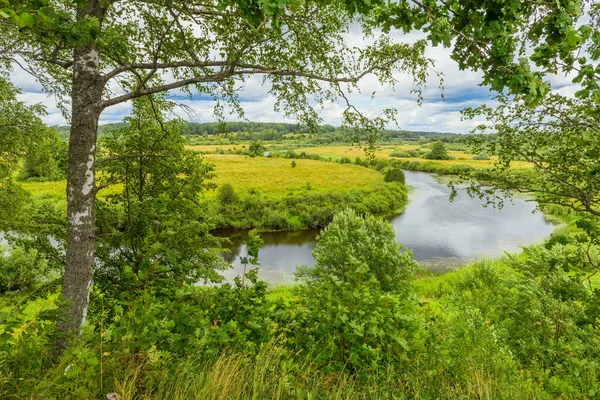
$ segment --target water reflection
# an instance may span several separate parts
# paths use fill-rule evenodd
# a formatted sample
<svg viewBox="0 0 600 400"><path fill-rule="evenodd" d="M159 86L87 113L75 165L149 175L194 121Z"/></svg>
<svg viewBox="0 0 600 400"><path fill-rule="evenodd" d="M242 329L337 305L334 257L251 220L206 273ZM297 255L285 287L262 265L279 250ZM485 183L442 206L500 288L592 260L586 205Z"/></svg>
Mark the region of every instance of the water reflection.
<svg viewBox="0 0 600 400"><path fill-rule="evenodd" d="M505 202L504 208L483 207L480 199L472 199L465 193L460 193L453 203L449 202L450 188L438 182L432 174L421 172L406 171L406 182L412 189L409 195L409 203L404 213L390 221L396 232L397 241L413 251L415 259L428 268L434 269L481 256L499 256L505 251L517 251L520 245L530 245L549 235L554 227L544 219L541 213L532 213L536 204L520 199ZM315 265L311 253L315 244L316 230L302 230L300 231L261 233L264 244L259 254L261 277L270 282L292 281L296 264ZM235 267L227 272L228 279L238 274L244 269L238 260L247 253L244 241L247 231L218 231L218 236L229 237L231 243L225 246L231 251L223 257Z"/></svg>

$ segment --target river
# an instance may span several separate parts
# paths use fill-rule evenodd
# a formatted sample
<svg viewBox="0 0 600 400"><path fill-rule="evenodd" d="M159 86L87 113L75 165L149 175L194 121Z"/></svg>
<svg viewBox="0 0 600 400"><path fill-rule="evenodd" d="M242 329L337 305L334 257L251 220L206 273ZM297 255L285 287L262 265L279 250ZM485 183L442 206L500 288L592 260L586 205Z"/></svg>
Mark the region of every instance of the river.
<svg viewBox="0 0 600 400"><path fill-rule="evenodd" d="M406 185L410 187L409 202L404 213L390 220L396 232L396 240L414 253L414 258L427 268L437 270L455 267L482 256L499 256L506 251L513 252L539 241L552 233L554 226L545 220L540 212L533 213L536 204L517 198L507 201L501 210L490 206L484 207L479 199L470 198L466 193L461 192L453 202L449 201L450 189L444 184L439 182L433 174L422 172L406 171ZM261 233L264 243L259 255L261 278L272 283L292 281L296 265L315 265L311 253L314 247L318 230L292 231ZM246 249L243 243L247 233L242 231L221 231L218 236L229 236L231 243L224 246L232 252L225 255L226 260L233 264L233 269L226 272L226 277L230 278L241 272L240 256L246 255Z"/></svg>

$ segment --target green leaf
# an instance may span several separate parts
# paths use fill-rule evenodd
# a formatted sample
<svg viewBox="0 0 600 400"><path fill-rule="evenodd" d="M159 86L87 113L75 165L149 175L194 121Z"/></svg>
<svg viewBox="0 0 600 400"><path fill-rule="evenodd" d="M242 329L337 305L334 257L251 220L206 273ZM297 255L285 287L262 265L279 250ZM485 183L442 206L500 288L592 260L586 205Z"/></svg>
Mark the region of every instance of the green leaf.
<svg viewBox="0 0 600 400"><path fill-rule="evenodd" d="M29 27L33 27L35 22L34 19L33 15L27 12L23 12L19 17L19 20L18 24L20 28Z"/></svg>

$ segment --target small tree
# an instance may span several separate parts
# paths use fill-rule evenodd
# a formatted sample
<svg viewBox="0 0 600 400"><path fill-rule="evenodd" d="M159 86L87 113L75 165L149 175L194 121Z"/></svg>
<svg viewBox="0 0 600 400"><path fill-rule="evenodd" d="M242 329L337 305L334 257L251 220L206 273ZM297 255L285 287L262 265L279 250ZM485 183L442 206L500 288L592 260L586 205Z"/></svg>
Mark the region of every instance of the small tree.
<svg viewBox="0 0 600 400"><path fill-rule="evenodd" d="M298 165L297 164L295 160L294 159L291 163L291 167L294 168Z"/></svg>
<svg viewBox="0 0 600 400"><path fill-rule="evenodd" d="M132 117L126 118L127 126L108 133L101 140L103 157L96 162L103 173L99 178L101 185L120 184L123 190L107 196L98 208L98 224L102 234L96 250L99 267L94 276L94 285L102 292L120 296L105 296L110 299L132 296L142 290L152 288L161 293L172 293L184 283L193 283L203 280L219 280L217 270L225 267L220 255L219 240L210 235L211 225L206 223L200 204L199 193L215 187L209 180L212 176L212 165L206 163L192 151L185 149L185 140L180 134L181 120L164 121L161 113L170 111L169 105L159 99L146 98L136 100Z"/></svg>
<svg viewBox="0 0 600 400"><path fill-rule="evenodd" d="M399 168L391 168L393 169L388 169L386 173L385 172L384 181L387 182L399 182L403 184L405 184L405 175L403 171Z"/></svg>
<svg viewBox="0 0 600 400"><path fill-rule="evenodd" d="M266 146L265 148L260 142L256 141L251 143L248 150L248 154L252 156L262 156L266 150Z"/></svg>
<svg viewBox="0 0 600 400"><path fill-rule="evenodd" d="M358 262L365 265L369 272L378 282L382 290L406 293L410 282L416 269L417 264L412 258L412 251L402 251L402 246L395 241L395 233L391 225L380 219L368 215L363 218L350 208L337 214L332 221L319 235L317 239L317 244L313 252L316 263L314 267L302 270L299 275L302 279L315 280L320 280L326 275L334 275L343 281L347 264Z"/></svg>
<svg viewBox="0 0 600 400"><path fill-rule="evenodd" d="M448 155L447 150L443 142L438 140L438 141L434 142L431 147L431 151L427 154L426 153L425 158L435 160L448 160L452 158Z"/></svg>
<svg viewBox="0 0 600 400"><path fill-rule="evenodd" d="M218 194L217 192L217 197L221 205L225 206L233 204L238 202L239 198L233 187L230 183L225 183L219 187Z"/></svg>
<svg viewBox="0 0 600 400"><path fill-rule="evenodd" d="M23 169L20 175L20 179L25 179L34 178L46 180L54 180L65 179L67 172L68 143L60 139L57 131L51 128L43 127L39 134L39 141L25 154L24 159Z"/></svg>
<svg viewBox="0 0 600 400"><path fill-rule="evenodd" d="M401 359L407 350L407 335L410 328L410 318L406 310L410 305L409 288L416 266L409 251L402 252L400 246L396 243L393 229L388 223L370 216L363 218L350 209L336 215L331 223L317 238L317 244L313 253L317 263L314 267L299 269L298 277L305 282L295 289L299 299L298 320L302 321L295 332L298 341L306 348L314 349L315 358L314 362L345 369L374 367L380 363Z"/></svg>

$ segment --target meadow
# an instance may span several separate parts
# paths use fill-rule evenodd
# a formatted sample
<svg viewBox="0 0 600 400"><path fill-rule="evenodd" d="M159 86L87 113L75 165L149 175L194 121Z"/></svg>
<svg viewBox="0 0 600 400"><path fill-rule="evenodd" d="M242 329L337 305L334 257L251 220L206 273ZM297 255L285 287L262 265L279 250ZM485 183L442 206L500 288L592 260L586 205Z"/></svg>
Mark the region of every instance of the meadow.
<svg viewBox="0 0 600 400"><path fill-rule="evenodd" d="M230 183L237 189L244 191L254 189L269 195L280 195L309 186L315 191L322 191L330 189L356 189L365 188L383 182L383 175L376 171L356 165L349 164L329 163L307 159L295 160L281 158L253 157L234 155L228 155L208 154L203 156L207 162L215 165L216 176L214 182L219 186L225 183ZM293 160L295 167L291 167Z"/></svg>
<svg viewBox="0 0 600 400"><path fill-rule="evenodd" d="M271 196L282 196L293 191L309 187L316 192L332 189L355 189L366 188L378 183L383 183L383 175L376 171L356 165L333 163L311 160L295 160L295 167L291 166L292 160L280 158L252 157L241 155L229 155L208 154L200 156L207 162L214 165L216 175L213 181L218 187L225 183L229 183L237 190L246 192L252 189ZM66 180L40 182L34 181L22 182L22 187L34 196L56 196L64 198L66 194ZM119 186L112 186L99 191L100 197L104 197L119 190ZM214 196L217 192L209 191L208 196Z"/></svg>

